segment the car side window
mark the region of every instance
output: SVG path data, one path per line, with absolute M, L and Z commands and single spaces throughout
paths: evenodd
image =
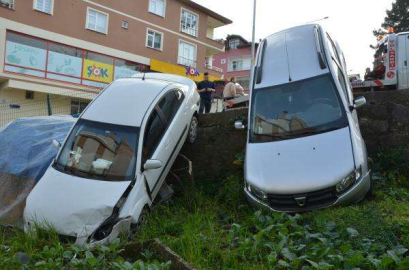
M 337 76 L 341 86 L 344 93 L 345 98 L 349 101 L 348 88 L 347 88 L 345 76 L 344 76 L 342 71 L 341 70 L 338 65 L 336 65 L 337 69 Z
M 182 92 L 178 90 L 172 90 L 165 95 L 159 103 L 158 105 L 164 116 L 169 126 L 178 111 L 182 102 L 184 98 L 184 96 Z
M 165 132 L 165 128 L 164 127 L 161 119 L 158 113 L 156 107 L 150 116 L 145 130 L 143 147 L 142 151 L 143 163 L 150 158 L 151 158 L 160 142 Z

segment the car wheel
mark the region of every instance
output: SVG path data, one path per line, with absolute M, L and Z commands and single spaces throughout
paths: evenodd
M 194 144 L 197 138 L 198 128 L 198 120 L 196 116 L 193 116 L 190 124 L 189 131 L 186 142 L 189 144 Z

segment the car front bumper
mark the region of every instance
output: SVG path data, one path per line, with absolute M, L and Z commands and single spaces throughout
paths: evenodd
M 284 211 L 287 212 L 301 212 L 325 208 L 333 206 L 338 206 L 351 204 L 362 200 L 370 189 L 371 185 L 370 172 L 369 170 L 365 175 L 360 178 L 354 185 L 354 186 L 345 193 L 338 197 L 336 201 L 332 205 L 319 206 L 315 208 L 311 208 L 305 209 L 301 208 L 297 211 Z M 244 190 L 248 200 L 250 204 L 254 207 L 263 208 L 271 211 L 278 212 L 284 212 L 273 208 L 275 207 L 269 205 L 269 203 L 261 200 L 257 198 L 257 197 L 247 190 L 245 186 Z

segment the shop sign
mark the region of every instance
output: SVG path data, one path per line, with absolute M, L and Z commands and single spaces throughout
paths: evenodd
M 84 79 L 96 81 L 105 83 L 109 83 L 113 81 L 113 65 L 103 63 L 87 59 L 84 59 L 83 69 L 83 73 L 82 76 Z

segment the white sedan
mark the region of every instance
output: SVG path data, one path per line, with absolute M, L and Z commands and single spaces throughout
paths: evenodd
M 37 225 L 44 229 L 54 228 L 59 234 L 73 237 L 79 245 L 105 243 L 117 238 L 120 232 L 129 230 L 132 224 L 137 224 L 141 215 L 150 208 L 185 141 L 192 143 L 197 139 L 198 113 L 200 98 L 195 84 L 192 80 L 182 77 L 163 74 L 140 74 L 133 78 L 117 80 L 105 89 L 88 107 L 82 114 L 61 147 L 59 142 L 54 141 L 55 145 L 60 148 L 58 155 L 28 197 L 24 214 L 25 227 L 28 231 Z

